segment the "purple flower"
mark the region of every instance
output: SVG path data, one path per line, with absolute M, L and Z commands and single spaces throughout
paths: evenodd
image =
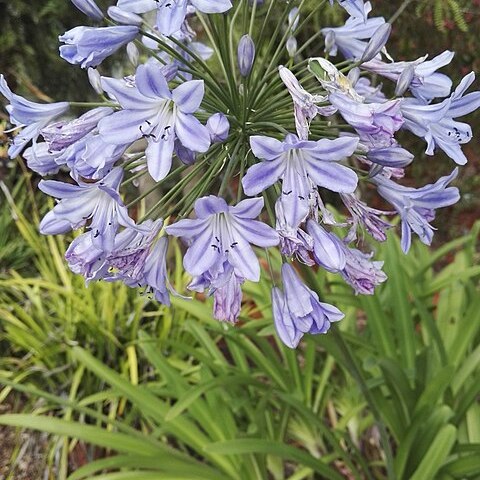
M 66 112 L 69 108 L 68 102 L 60 102 L 48 104 L 41 104 L 33 102 L 13 93 L 8 86 L 4 76 L 0 74 L 0 92 L 10 103 L 6 108 L 10 116 L 10 121 L 17 128 L 15 129 L 24 127 L 21 133 L 16 135 L 8 151 L 10 158 L 15 158 L 26 146 L 32 140 L 35 142 L 42 129 L 57 117 Z
M 205 13 L 221 13 L 225 12 L 231 8 L 232 4 L 230 0 L 134 0 L 118 0 L 117 6 L 127 11 L 139 14 L 145 13 L 150 11 L 157 10 L 157 21 L 156 26 L 161 33 L 165 35 L 170 35 L 178 31 L 181 27 L 187 14 L 190 5 L 194 7 L 199 11 Z
M 165 305 L 170 305 L 170 301 L 167 283 L 166 256 L 168 245 L 168 240 L 167 236 L 157 238 L 164 222 L 160 219 L 155 221 L 148 220 L 134 228 L 128 227 L 116 236 L 113 250 L 106 258 L 109 274 L 104 278 L 111 281 L 120 280 L 130 287 L 146 287 L 148 293 L 153 293 L 156 300 Z
M 344 8 L 351 17 L 356 18 L 362 19 L 363 21 L 367 21 L 367 12 L 365 12 L 364 0 L 337 0 L 338 4 Z M 329 0 L 331 5 L 333 5 L 334 0 Z
M 211 141 L 213 143 L 217 143 L 225 141 L 228 137 L 230 128 L 230 124 L 226 116 L 222 113 L 214 113 L 208 120 L 206 126 L 209 132 Z
M 306 286 L 302 282 L 291 265 L 283 263 L 282 270 L 282 277 L 285 293 L 275 286 L 272 290 L 272 303 L 275 326 L 278 336 L 285 345 L 290 348 L 296 348 L 299 342 L 305 333 L 314 334 L 324 334 L 329 330 L 331 323 L 341 320 L 345 315 L 334 306 L 319 301 L 318 295 Z
M 336 56 L 339 49 L 346 59 L 359 60 L 363 55 L 367 46 L 368 42 L 381 25 L 382 26 L 386 20 L 382 17 L 366 18 L 372 8 L 370 2 L 364 4 L 364 16 L 352 16 L 346 21 L 344 26 L 333 28 L 332 27 L 324 28 L 321 31 L 325 38 L 325 50 L 329 55 Z
M 250 73 L 255 59 L 255 45 L 251 37 L 247 34 L 242 36 L 239 42 L 238 47 L 238 51 L 237 55 L 238 59 L 238 64 L 240 73 L 243 77 L 247 77 Z
M 158 63 L 149 63 L 138 66 L 135 77 L 135 86 L 122 80 L 102 78 L 103 89 L 118 101 L 123 109 L 99 121 L 99 134 L 105 142 L 115 144 L 129 144 L 143 137 L 147 140 L 146 154 L 148 170 L 153 179 L 159 181 L 170 172 L 175 142 L 177 138 L 183 146 L 195 152 L 206 152 L 210 145 L 210 133 L 192 114 L 200 107 L 204 93 L 204 82 L 198 80 L 188 81 L 180 85 L 171 92 L 169 88 L 161 67 Z
M 234 206 L 229 206 L 222 198 L 211 196 L 198 199 L 195 204 L 196 219 L 185 219 L 165 228 L 168 234 L 183 238 L 189 244 L 183 263 L 185 268 L 193 277 L 189 290 L 200 291 L 210 289 L 215 296 L 215 314 L 218 319 L 233 322 L 238 316 L 241 299 L 240 286 L 244 280 L 258 281 L 260 277 L 260 264 L 250 244 L 265 248 L 277 245 L 280 241 L 277 233 L 270 227 L 254 218 L 258 217 L 263 207 L 263 198 L 247 199 Z
M 24 151 L 22 156 L 27 162 L 27 166 L 33 171 L 42 176 L 58 173 L 60 166 L 56 161 L 56 155 L 50 152 L 48 144 L 44 142 L 40 143 L 35 143 Z
M 101 179 L 111 170 L 113 166 L 123 155 L 128 145 L 116 145 L 108 144 L 96 133 L 91 133 L 73 144 L 56 157 L 57 164 L 66 164 L 71 171 L 72 178 L 77 179 L 80 177 L 92 179 Z
M 295 256 L 300 262 L 312 266 L 316 263 L 310 258 L 310 253 L 313 249 L 313 239 L 305 231 L 298 227 L 289 225 L 285 210 L 284 203 L 281 196 L 275 204 L 276 229 L 280 237 L 280 249 L 282 254 L 291 257 Z
M 355 100 L 346 95 L 338 93 L 332 93 L 329 97 L 330 102 L 336 107 L 342 116 L 349 124 L 355 128 L 362 140 L 366 140 L 376 146 L 390 146 L 394 135 L 402 126 L 404 122 L 400 109 L 401 107 L 401 100 L 394 100 L 381 103 L 362 103 Z
M 455 118 L 463 116 L 472 112 L 480 106 L 480 92 L 465 93 L 475 79 L 475 74 L 471 71 L 461 82 L 451 96 L 440 103 L 427 105 L 416 99 L 406 99 L 402 102 L 401 109 L 405 122 L 405 128 L 420 137 L 425 139 L 427 146 L 426 155 L 433 155 L 437 146 L 459 165 L 467 164 L 467 159 L 462 150 L 461 145 L 469 142 L 472 137 L 472 130 L 468 124 L 456 121 Z
M 314 220 L 310 219 L 307 222 L 307 231 L 313 239 L 313 255 L 316 263 L 329 272 L 335 273 L 344 269 L 346 262 L 342 241 L 333 233 L 328 232 Z
M 231 323 L 235 323 L 239 316 L 241 308 L 242 293 L 241 288 L 243 281 L 242 277 L 238 277 L 233 273 L 231 273 L 223 284 L 214 290 L 214 305 L 213 310 L 215 319 Z
M 282 178 L 282 200 L 287 222 L 292 228 L 296 228 L 304 220 L 308 213 L 312 195 L 313 185 L 321 186 L 335 192 L 352 193 L 356 188 L 358 179 L 354 171 L 336 162 L 353 154 L 358 144 L 358 139 L 353 137 L 344 137 L 333 140 L 323 139 L 316 141 L 301 141 L 296 135 L 288 134 L 283 142 L 270 137 L 262 136 L 250 136 L 250 143 L 254 155 L 263 161 L 250 168 L 242 180 L 245 193 L 250 196 L 258 194 Z
M 166 233 L 192 241 L 184 257 L 184 268 L 193 276 L 199 276 L 227 261 L 233 267 L 235 274 L 239 277 L 253 281 L 258 281 L 260 276 L 260 267 L 257 259 L 250 244 L 265 248 L 277 245 L 279 241 L 278 235 L 272 228 L 261 222 L 254 220 L 260 213 L 263 207 L 263 198 L 258 198 L 245 200 L 234 206 L 229 206 L 221 197 L 209 196 L 198 199 L 195 204 L 196 220 L 185 219 L 166 227 Z
M 279 73 L 282 80 L 286 86 L 293 100 L 296 129 L 298 135 L 300 139 L 308 140 L 310 123 L 318 114 L 322 112 L 322 108 L 317 106 L 318 103 L 327 102 L 327 96 L 316 95 L 312 95 L 304 89 L 290 70 L 285 67 L 281 66 L 279 68 Z
M 352 194 L 341 194 L 342 200 L 352 216 L 353 219 L 352 232 L 348 239 L 352 241 L 356 240 L 356 231 L 358 224 L 365 228 L 368 233 L 376 240 L 382 242 L 386 241 L 386 231 L 393 226 L 379 217 L 382 215 L 390 215 L 393 213 L 372 208 L 357 198 Z
M 67 31 L 58 39 L 65 44 L 60 47 L 60 55 L 63 59 L 72 64 L 79 64 L 83 68 L 94 67 L 98 65 L 106 58 L 114 53 L 120 48 L 134 39 L 140 30 L 135 26 L 121 26 L 103 27 L 97 28 L 80 26 Z
M 428 55 L 411 62 L 401 62 L 385 63 L 379 60 L 373 60 L 362 65 L 362 68 L 383 76 L 398 83 L 404 75 L 406 85 L 399 86 L 400 90 L 410 89 L 414 96 L 426 102 L 428 102 L 436 97 L 442 98 L 448 96 L 451 90 L 452 82 L 448 76 L 436 72 L 436 70 L 449 64 L 453 60 L 454 52 L 446 51 L 430 60 L 426 61 Z
M 436 182 L 417 189 L 399 185 L 381 175 L 376 176 L 373 180 L 377 185 L 379 194 L 389 202 L 397 211 L 401 217 L 402 225 L 402 236 L 401 245 L 404 252 L 407 253 L 411 245 L 411 232 L 416 233 L 424 244 L 430 245 L 433 237 L 434 230 L 430 223 L 435 217 L 435 209 L 452 205 L 458 201 L 460 197 L 457 187 L 447 187 L 449 183 L 455 179 L 458 173 L 458 167 L 448 176 L 442 177 Z
M 346 263 L 345 267 L 341 272 L 342 277 L 354 290 L 356 294 L 369 295 L 373 295 L 376 287 L 387 280 L 387 275 L 381 270 L 383 266 L 384 262 L 380 261 L 371 261 L 372 254 L 366 254 L 358 250 L 344 246 L 344 250 L 346 259 Z
M 119 224 L 125 226 L 132 226 L 133 222 L 128 216 L 127 210 L 120 198 L 118 191 L 123 175 L 122 169 L 117 167 L 110 172 L 102 181 L 95 183 L 86 183 L 79 181 L 78 185 L 74 185 L 51 180 L 42 180 L 39 185 L 39 189 L 45 193 L 59 200 L 58 204 L 44 217 L 40 225 L 40 231 L 44 234 L 54 234 L 65 233 L 71 229 L 81 228 L 90 218 L 91 222 L 89 226 L 93 236 L 92 241 L 94 246 L 104 252 L 112 251 L 115 237 Z
M 99 21 L 103 20 L 103 13 L 95 2 L 94 0 L 71 0 L 72 3 L 83 13 L 94 20 Z
M 89 231 L 80 235 L 75 238 L 68 248 L 65 254 L 65 258 L 71 271 L 76 274 L 82 275 L 85 279 L 87 285 L 92 281 L 104 278 L 108 271 L 108 266 L 105 261 L 106 254 L 102 249 L 94 245 L 92 232 Z
M 106 107 L 100 107 L 89 111 L 77 119 L 67 122 L 64 121 L 51 124 L 42 129 L 41 133 L 48 145 L 50 150 L 54 152 L 59 152 L 65 149 L 85 136 L 97 127 L 99 121 L 103 118 L 113 113 L 113 109 Z

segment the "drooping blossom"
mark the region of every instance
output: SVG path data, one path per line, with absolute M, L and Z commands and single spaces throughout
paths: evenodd
M 333 273 L 341 271 L 345 266 L 346 261 L 342 243 L 340 239 L 335 234 L 324 229 L 319 223 L 312 219 L 307 220 L 307 231 L 313 240 L 313 256 L 316 263 L 326 270 Z
M 41 220 L 40 231 L 44 234 L 54 234 L 65 233 L 72 229 L 79 229 L 90 219 L 89 227 L 92 232 L 92 241 L 94 246 L 104 252 L 110 252 L 114 245 L 115 236 L 119 225 L 128 226 L 133 226 L 133 222 L 128 216 L 128 212 L 121 199 L 118 191 L 123 175 L 123 170 L 117 166 L 101 181 L 94 183 L 86 183 L 80 180 L 77 185 L 70 184 L 52 180 L 42 180 L 39 185 L 39 189 L 45 193 L 59 200 L 58 204 Z
M 345 268 L 340 272 L 343 278 L 354 290 L 356 294 L 367 295 L 373 295 L 376 287 L 387 280 L 387 276 L 382 270 L 384 261 L 371 261 L 373 253 L 367 254 L 357 249 L 344 246 L 344 250 L 346 261 Z
M 451 90 L 452 82 L 448 76 L 437 72 L 438 69 L 451 63 L 454 56 L 454 52 L 448 50 L 428 61 L 428 54 L 414 61 L 408 62 L 396 62 L 386 63 L 377 59 L 371 61 L 363 64 L 362 68 L 374 73 L 378 74 L 397 83 L 408 69 L 412 69 L 406 86 L 400 89 L 404 91 L 408 88 L 414 96 L 423 101 L 428 102 L 435 98 L 443 98 L 448 96 Z
M 401 100 L 393 100 L 382 103 L 364 103 L 354 100 L 346 95 L 338 93 L 332 93 L 329 97 L 330 102 L 336 107 L 346 122 L 350 124 L 358 133 L 363 141 L 367 141 L 373 145 L 378 146 L 390 146 L 392 142 L 394 134 L 401 128 L 404 123 L 401 111 Z
M 70 108 L 68 102 L 61 102 L 46 104 L 35 103 L 24 98 L 12 92 L 8 86 L 4 76 L 0 74 L 0 93 L 11 103 L 5 107 L 10 116 L 10 122 L 15 126 L 15 130 L 23 128 L 21 132 L 15 136 L 8 150 L 9 158 L 14 158 L 21 153 L 30 141 L 36 141 L 42 129 L 55 119 L 64 113 Z
M 336 56 L 339 50 L 346 59 L 359 60 L 363 55 L 369 41 L 379 27 L 385 23 L 384 17 L 377 17 L 365 19 L 372 9 L 370 1 L 364 4 L 364 17 L 352 16 L 345 22 L 345 25 L 338 27 L 331 27 L 323 28 L 321 31 L 325 38 L 325 51 L 332 56 Z
M 435 219 L 435 209 L 455 204 L 460 197 L 457 187 L 447 187 L 456 177 L 458 173 L 458 167 L 449 175 L 442 177 L 433 184 L 429 184 L 423 187 L 417 189 L 400 185 L 380 175 L 377 176 L 373 179 L 377 186 L 378 193 L 390 203 L 397 211 L 400 216 L 402 224 L 402 236 L 401 245 L 404 252 L 407 253 L 411 245 L 411 232 L 416 233 L 424 244 L 430 245 L 433 239 L 434 229 L 429 223 Z
M 59 37 L 60 42 L 64 43 L 60 48 L 60 56 L 69 63 L 79 65 L 83 68 L 94 67 L 99 65 L 103 60 L 134 39 L 140 31 L 137 26 L 131 26 L 119 25 L 121 26 L 101 27 L 97 28 L 81 26 L 73 28 Z
M 344 314 L 334 306 L 319 301 L 319 296 L 302 282 L 291 265 L 283 264 L 282 268 L 283 292 L 277 287 L 272 288 L 272 304 L 275 329 L 282 342 L 289 348 L 296 348 L 304 334 L 325 334 L 329 329 L 332 322 L 336 322 L 344 318 Z
M 472 72 L 465 76 L 450 97 L 437 104 L 426 104 L 416 99 L 405 99 L 401 105 L 402 114 L 405 120 L 405 128 L 427 141 L 426 155 L 433 155 L 436 148 L 443 150 L 450 158 L 460 165 L 467 163 L 467 159 L 461 148 L 462 144 L 468 143 L 472 138 L 472 128 L 467 124 L 454 119 L 471 113 L 480 106 L 480 92 L 465 93 L 475 79 L 475 74 Z
M 393 212 L 384 211 L 370 207 L 352 194 L 341 194 L 341 198 L 344 204 L 347 208 L 352 217 L 352 226 L 351 233 L 349 236 L 349 241 L 355 241 L 357 228 L 359 226 L 363 227 L 375 240 L 382 242 L 387 240 L 386 231 L 392 227 L 391 224 L 381 218 L 381 215 L 391 215 Z
M 337 0 L 338 4 L 344 8 L 350 16 L 354 18 L 358 18 L 366 21 L 367 17 L 367 13 L 365 11 L 364 4 L 364 0 Z M 335 0 L 329 0 L 332 6 Z
M 149 173 L 156 182 L 162 179 L 170 172 L 175 141 L 179 140 L 183 146 L 195 152 L 205 152 L 210 147 L 210 135 L 206 127 L 192 114 L 199 109 L 204 93 L 204 81 L 196 80 L 184 82 L 172 91 L 169 88 L 161 67 L 158 63 L 148 63 L 137 67 L 134 85 L 125 81 L 111 78 L 102 78 L 102 84 L 105 91 L 118 101 L 123 109 L 99 121 L 99 134 L 106 143 L 117 144 L 132 143 L 142 137 L 146 139 L 148 145 L 145 151 Z

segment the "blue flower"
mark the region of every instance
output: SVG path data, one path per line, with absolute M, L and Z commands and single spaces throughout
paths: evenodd
M 335 192 L 350 193 L 356 189 L 358 178 L 354 171 L 336 162 L 353 154 L 358 144 L 358 137 L 344 137 L 333 140 L 323 139 L 316 141 L 302 141 L 295 135 L 289 133 L 283 142 L 273 138 L 264 136 L 250 136 L 250 143 L 254 155 L 263 161 L 250 167 L 242 181 L 245 193 L 250 196 L 258 194 L 282 178 L 282 200 L 286 221 L 292 228 L 296 228 L 307 216 L 314 191 L 314 186 L 320 186 Z
M 103 20 L 103 13 L 95 2 L 94 0 L 71 0 L 72 3 L 82 12 L 86 15 L 94 20 L 99 21 Z
M 58 39 L 66 45 L 60 46 L 60 57 L 72 64 L 79 64 L 83 68 L 94 67 L 98 65 L 106 58 L 116 52 L 119 48 L 133 40 L 137 35 L 139 31 L 138 27 L 134 26 L 121 26 L 103 27 L 97 28 L 80 26 L 67 31 Z
M 15 125 L 15 129 L 24 127 L 21 133 L 16 135 L 8 151 L 10 158 L 15 158 L 27 145 L 32 139 L 34 143 L 40 134 L 41 130 L 45 127 L 57 117 L 66 112 L 69 108 L 68 102 L 60 102 L 48 104 L 41 104 L 33 102 L 13 93 L 8 86 L 4 76 L 0 74 L 0 92 L 10 103 L 6 108 L 10 116 L 11 123 Z
M 203 99 L 204 91 L 204 82 L 199 80 L 187 81 L 170 91 L 161 66 L 157 63 L 148 63 L 138 66 L 135 77 L 135 85 L 124 81 L 111 78 L 102 78 L 102 85 L 105 91 L 117 100 L 123 109 L 99 121 L 99 134 L 105 142 L 113 144 L 130 144 L 143 137 L 147 140 L 148 145 L 145 152 L 147 160 L 148 170 L 154 180 L 159 181 L 170 172 L 176 138 L 185 147 L 195 152 L 206 152 L 210 145 L 210 135 L 207 128 L 192 115 L 198 109 Z
M 362 68 L 383 76 L 395 82 L 399 82 L 402 77 L 408 69 L 412 69 L 406 85 L 401 87 L 402 90 L 410 89 L 414 96 L 423 101 L 428 102 L 437 97 L 442 98 L 449 96 L 452 85 L 451 79 L 446 75 L 436 72 L 436 70 L 451 63 L 455 53 L 446 51 L 431 60 L 427 61 L 428 55 L 411 62 L 399 62 L 385 63 L 379 60 L 373 60 L 362 65 Z
M 161 34 L 170 35 L 178 31 L 181 27 L 190 8 L 193 7 L 199 11 L 208 14 L 225 12 L 231 8 L 232 4 L 230 0 L 118 0 L 117 6 L 126 11 L 138 14 L 142 14 L 150 11 L 157 10 L 157 20 L 156 25 Z
M 430 245 L 433 238 L 434 228 L 429 224 L 435 217 L 435 209 L 452 205 L 458 201 L 460 197 L 457 187 L 447 187 L 449 183 L 455 179 L 458 173 L 458 167 L 448 176 L 442 177 L 436 182 L 417 189 L 409 187 L 405 187 L 397 184 L 391 180 L 379 175 L 373 179 L 377 185 L 379 194 L 389 202 L 397 211 L 401 217 L 402 225 L 402 236 L 401 245 L 404 252 L 407 253 L 411 245 L 411 232 L 416 233 L 424 244 Z
M 183 238 L 189 245 L 183 261 L 186 271 L 194 277 L 188 289 L 202 292 L 208 288 L 215 296 L 214 313 L 219 320 L 234 322 L 239 315 L 241 298 L 239 286 L 246 280 L 257 282 L 260 277 L 260 264 L 250 244 L 265 248 L 279 244 L 278 234 L 270 227 L 260 221 L 254 220 L 260 213 L 264 204 L 262 198 L 249 199 L 242 201 L 235 206 L 229 206 L 221 197 L 209 196 L 198 199 L 195 204 L 196 219 L 184 219 L 166 227 L 167 234 Z
M 370 2 L 366 2 L 364 6 L 364 16 L 355 15 L 350 17 L 346 22 L 344 26 L 332 28 L 334 27 L 323 28 L 321 31 L 325 38 L 325 50 L 329 55 L 336 56 L 339 49 L 346 59 L 360 60 L 363 55 L 367 46 L 368 42 L 374 34 L 385 22 L 384 17 L 377 17 L 366 19 L 367 15 L 372 9 Z M 357 11 L 358 2 L 352 5 L 351 11 L 355 14 L 352 7 L 355 6 L 355 11 Z
M 426 155 L 433 155 L 437 147 L 444 151 L 450 158 L 460 165 L 467 163 L 467 159 L 462 150 L 461 145 L 469 142 L 472 138 L 472 130 L 468 124 L 456 121 L 455 118 L 463 116 L 472 112 L 480 106 L 480 92 L 465 93 L 475 79 L 475 74 L 472 72 L 465 76 L 452 94 L 442 102 L 437 104 L 426 104 L 416 99 L 406 99 L 402 102 L 401 109 L 405 122 L 404 127 L 427 142 Z
M 306 286 L 300 279 L 291 265 L 283 263 L 282 270 L 282 277 L 284 288 L 284 293 L 277 287 L 272 288 L 272 306 L 276 332 L 283 343 L 290 348 L 296 348 L 299 342 L 305 333 L 314 334 L 323 334 L 328 331 L 332 322 L 340 321 L 345 315 L 334 306 L 319 301 L 318 295 Z
M 344 8 L 351 17 L 356 18 L 362 19 L 363 21 L 367 21 L 367 12 L 365 12 L 364 0 L 337 0 L 338 4 Z M 330 0 L 330 4 L 333 5 L 334 0 Z
M 128 226 L 134 226 L 133 222 L 128 216 L 127 208 L 123 204 L 118 191 L 123 175 L 123 170 L 117 166 L 102 181 L 95 183 L 86 183 L 79 180 L 78 185 L 74 185 L 52 180 L 42 180 L 39 184 L 39 189 L 45 193 L 59 200 L 58 204 L 41 220 L 40 231 L 44 234 L 54 234 L 65 233 L 72 229 L 76 229 L 86 224 L 87 220 L 91 220 L 89 227 L 93 235 L 93 245 L 104 252 L 112 251 L 117 230 L 119 225 Z

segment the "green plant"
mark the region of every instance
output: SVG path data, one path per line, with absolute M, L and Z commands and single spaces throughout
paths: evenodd
M 291 351 L 273 340 L 267 282 L 247 286 L 248 301 L 242 312 L 244 317 L 260 317 L 236 329 L 211 321 L 209 304 L 174 299 L 175 328 L 170 337 L 160 339 L 140 330 L 138 342 L 131 345 L 139 362 L 126 370 L 120 365 L 110 369 L 83 348 L 73 347 L 70 352 L 79 372 L 68 399 L 39 389 L 27 380 L 21 385 L 2 375 L 1 383 L 45 400 L 37 415 L 1 415 L 0 423 L 37 429 L 72 438 L 63 445 L 66 452 L 79 440 L 105 448 L 108 455 L 72 472 L 69 479 L 173 479 L 212 478 L 253 479 L 352 478 L 427 479 L 479 478 L 478 446 L 480 431 L 477 397 L 479 390 L 478 346 L 480 309 L 477 283 L 480 275 L 475 248 L 478 227 L 469 235 L 447 245 L 433 254 L 417 242 L 411 255 L 404 257 L 395 238 L 379 250 L 378 257 L 390 260 L 389 280 L 376 297 L 355 297 L 331 275 L 318 274 L 309 279 L 328 301 L 337 300 L 348 313 L 333 335 L 309 338 L 300 352 Z M 88 370 L 106 387 L 99 394 L 89 393 L 82 380 Z M 280 259 L 272 259 L 274 270 Z M 54 419 L 47 411 L 64 418 Z

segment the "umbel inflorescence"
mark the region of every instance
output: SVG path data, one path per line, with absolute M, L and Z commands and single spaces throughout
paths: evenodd
M 331 323 L 344 317 L 339 309 L 323 302 L 302 281 L 293 265 L 297 262 L 339 274 L 359 294 L 373 294 L 375 287 L 386 280 L 381 263 L 359 247 L 358 231 L 366 232 L 376 241 L 383 242 L 391 225 L 384 215 L 400 215 L 403 251 L 410 250 L 412 231 L 427 245 L 432 241 L 435 210 L 458 202 L 459 190 L 450 185 L 457 175 L 457 168 L 434 183 L 414 188 L 401 185 L 404 172 L 414 156 L 397 142 L 396 133 L 405 129 L 426 142 L 427 156 L 441 150 L 460 166 L 467 162 L 461 146 L 472 139 L 470 126 L 457 120 L 480 106 L 480 92 L 466 93 L 475 78 L 471 72 L 454 88 L 449 77 L 436 71 L 451 62 L 454 53 L 447 51 L 431 59 L 426 55 L 412 61 L 395 62 L 385 49 L 392 27 L 383 17 L 371 17 L 372 4 L 358 0 L 319 1 L 247 0 L 120 0 L 103 13 L 93 0 L 71 0 L 95 26 L 79 26 L 61 35 L 60 57 L 88 71 L 88 77 L 99 98 L 98 102 L 36 104 L 13 93 L 1 75 L 0 91 L 6 98 L 13 128 L 9 156 L 23 155 L 31 169 L 44 177 L 69 172 L 70 181 L 42 180 L 38 188 L 58 201 L 40 223 L 40 232 L 50 236 L 80 229 L 65 255 L 70 268 L 90 282 L 96 280 L 121 281 L 132 287 L 147 289 L 157 301 L 169 306 L 171 295 L 178 295 L 170 285 L 167 253 L 169 238 L 178 236 L 186 246 L 182 264 L 192 278 L 187 290 L 214 295 L 214 318 L 234 323 L 240 315 L 243 282 L 258 282 L 262 273 L 255 248 L 279 248 L 283 257 L 282 286 L 272 288 L 272 306 L 277 334 L 287 346 L 295 348 L 304 334 L 327 333 Z M 130 74 L 120 79 L 101 75 L 102 61 L 125 48 L 132 66 Z M 312 34 L 313 17 L 321 18 L 326 9 L 342 7 L 347 18 L 344 26 L 327 26 Z M 370 208 L 359 196 L 359 182 L 369 185 L 392 206 L 392 212 Z M 326 191 L 336 193 L 350 215 L 340 224 L 322 201 Z M 150 177 L 154 188 L 135 190 L 136 181 L 141 177 Z M 151 193 L 156 198 L 152 206 L 141 214 L 138 204 Z M 299 34 L 308 28 L 312 36 L 303 44 L 298 43 Z M 382 78 L 389 97 L 371 78 Z

